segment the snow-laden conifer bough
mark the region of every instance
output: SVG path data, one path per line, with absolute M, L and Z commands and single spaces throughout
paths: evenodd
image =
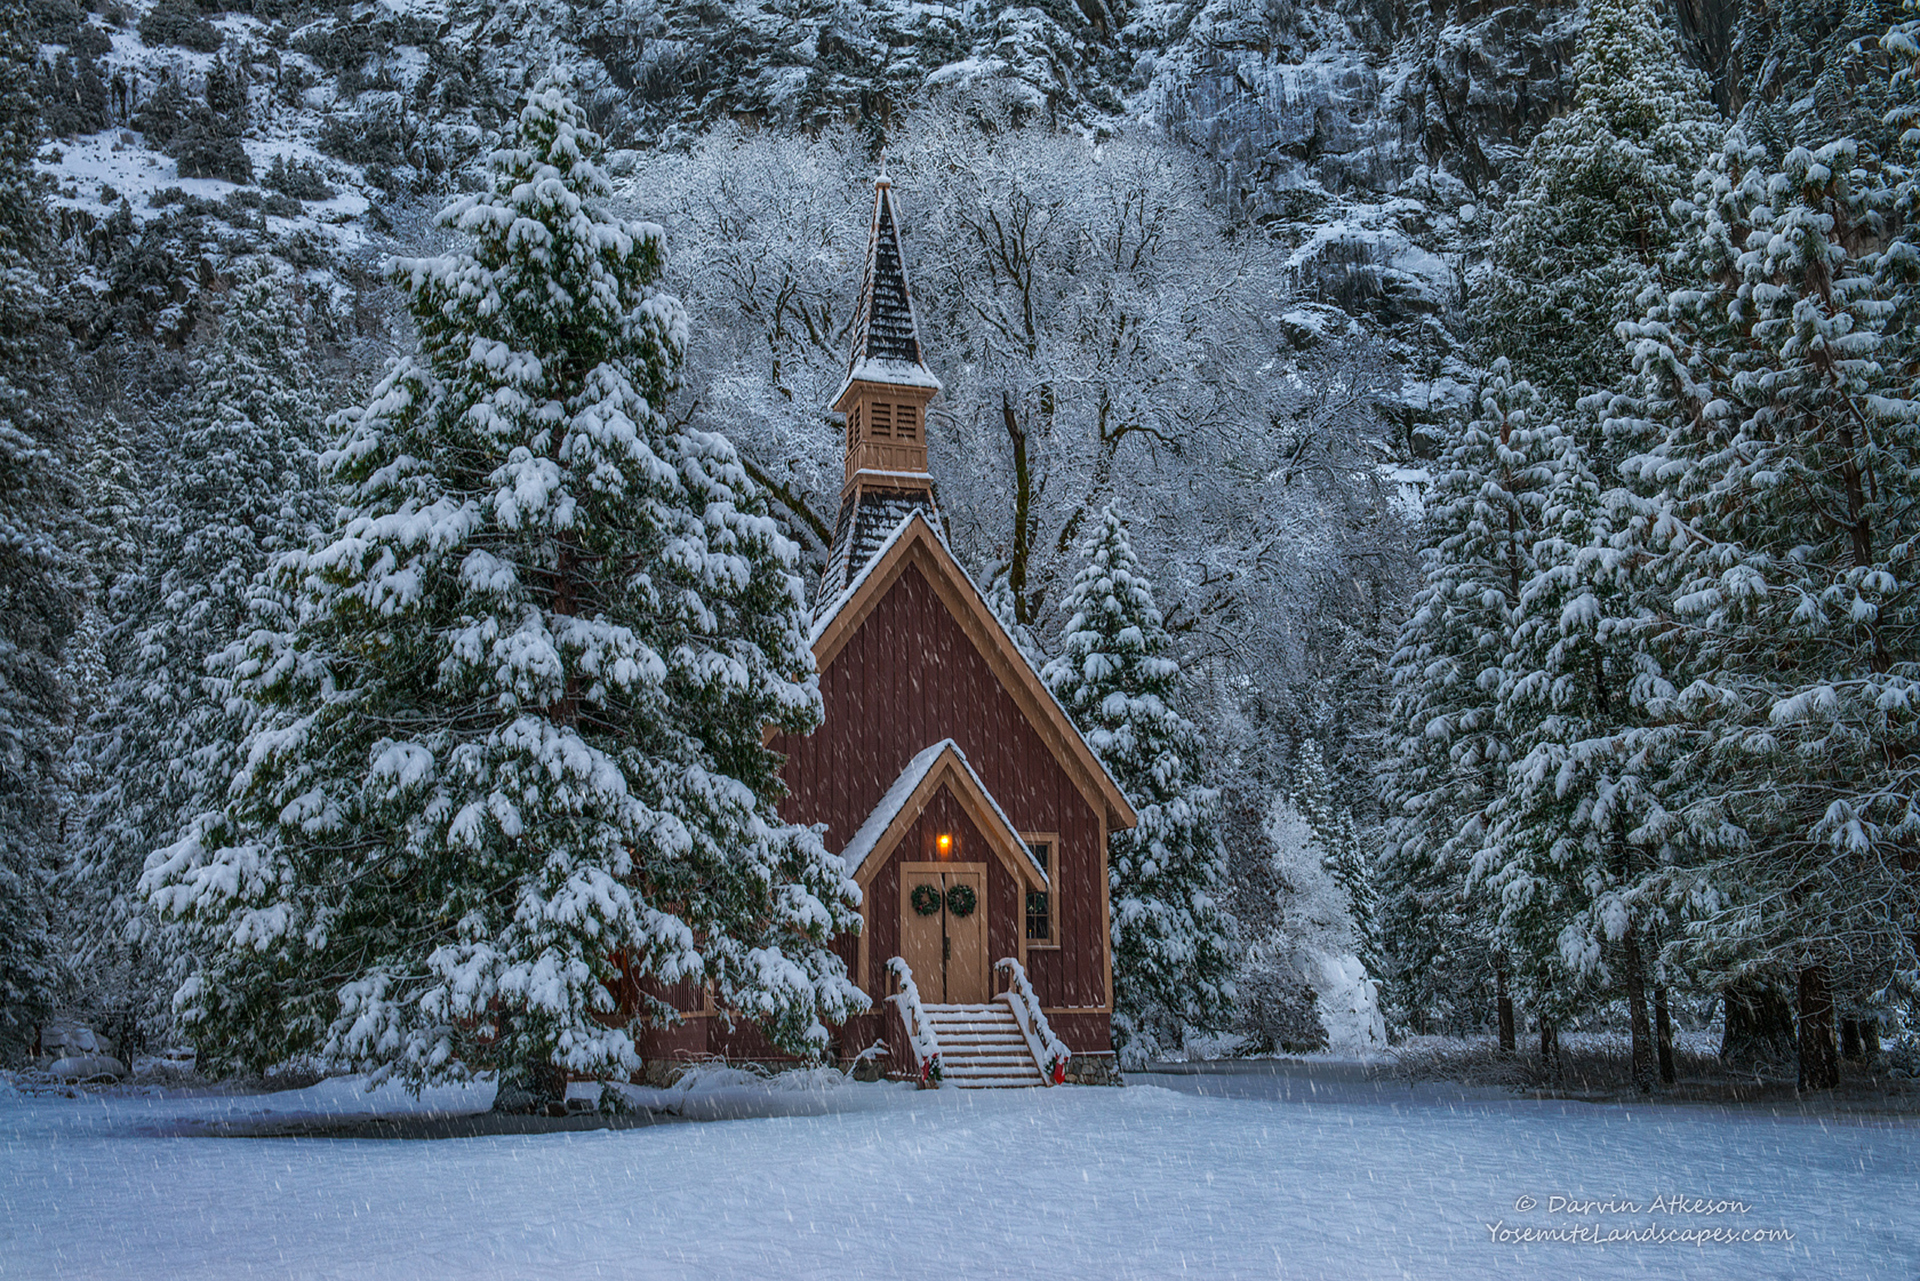
M 1099 512 L 1085 544 L 1086 561 L 1062 605 L 1069 617 L 1062 632 L 1060 654 L 1045 667 L 1043 677 L 1140 815 L 1137 827 L 1110 837 L 1115 1034 L 1123 1054 L 1135 1059 L 1177 1046 L 1187 1027 L 1208 1031 L 1223 1024 L 1232 1000 L 1231 959 L 1218 899 L 1224 885 L 1224 859 L 1214 828 L 1215 791 L 1201 783 L 1197 735 L 1173 703 L 1180 673 L 1146 574 L 1132 552 L 1125 527 L 1110 507 Z
M 1592 977 L 1550 962 L 1561 928 L 1570 929 L 1599 893 L 1618 891 L 1618 881 L 1574 857 L 1587 837 L 1591 807 L 1551 790 L 1507 797 L 1516 758 L 1533 752 L 1527 769 L 1542 771 L 1555 745 L 1538 741 L 1576 723 L 1561 681 L 1559 715 L 1519 716 L 1512 708 L 1543 701 L 1538 678 L 1514 669 L 1523 656 L 1537 665 L 1577 661 L 1591 653 L 1576 635 L 1558 649 L 1557 619 L 1519 621 L 1529 599 L 1537 611 L 1547 589 L 1540 549 L 1553 545 L 1561 556 L 1596 494 L 1593 477 L 1544 397 L 1503 359 L 1494 361 L 1477 390 L 1475 411 L 1436 463 L 1428 508 L 1422 584 L 1392 660 L 1396 749 L 1388 770 L 1390 858 L 1399 892 L 1386 925 L 1406 953 L 1425 952 L 1442 971 L 1494 970 L 1501 1000 L 1511 1000 L 1510 981 L 1535 1009 L 1561 1014 Z M 1430 971 L 1414 978 L 1429 1003 L 1448 975 Z M 1516 831 L 1513 815 L 1530 812 L 1541 826 Z M 1504 822 L 1499 843 L 1489 839 L 1492 822 Z M 1446 887 L 1468 885 L 1480 892 L 1470 897 Z
M 217 339 L 190 368 L 191 385 L 167 427 L 173 445 L 156 464 L 161 482 L 146 503 L 133 503 L 125 536 L 133 548 L 99 613 L 98 649 L 111 683 L 70 757 L 83 801 L 73 826 L 71 916 L 81 922 L 74 960 L 103 1009 L 134 1009 L 154 1024 L 166 1022 L 159 1006 L 181 978 L 174 932 L 148 914 L 137 886 L 147 854 L 175 838 L 178 821 L 223 802 L 250 719 L 247 702 L 231 698 L 233 670 L 246 656 L 245 636 L 257 627 L 285 627 L 288 594 L 256 580 L 276 552 L 306 544 L 323 528 L 337 504 L 318 467 L 325 427 L 313 357 L 290 273 L 257 271 L 236 281 L 223 308 Z
M 438 219 L 470 243 L 449 255 L 392 264 L 419 327 L 420 349 L 397 363 L 363 406 L 338 416 L 341 442 L 328 458 L 344 490 L 343 515 L 331 534 L 277 559 L 274 580 L 294 597 L 292 623 L 251 637 L 237 686 L 259 709 L 229 801 L 151 859 L 144 882 L 157 909 L 183 920 L 203 960 L 175 1001 L 211 1070 L 256 1067 L 307 1052 L 418 1083 L 492 1069 L 554 1092 L 556 1070 L 619 1079 L 637 1068 L 633 1024 L 621 1021 L 616 987 L 653 1011 L 641 981 L 706 983 L 721 1009 L 758 1022 L 783 1048 L 805 1055 L 825 1047 L 826 1027 L 866 1005 L 826 941 L 855 926 L 857 890 L 814 831 L 778 819 L 776 761 L 761 745 L 764 726 L 804 734 L 821 718 L 804 593 L 787 543 L 724 438 L 671 425 L 660 411 L 688 338 L 681 304 L 660 291 L 662 229 L 608 216 L 596 138 L 558 70 L 538 85 L 490 163 L 489 189 L 453 202 Z
M 83 517 L 82 483 L 71 463 L 77 435 L 73 404 L 63 403 L 50 338 L 57 313 L 42 273 L 50 228 L 34 161 L 41 139 L 32 75 L 40 53 L 26 5 L 0 7 L 0 600 L 0 788 L 0 1054 L 10 1054 L 33 1040 L 33 1025 L 58 997 L 66 977 L 59 939 L 52 925 L 53 898 L 60 861 L 60 761 L 67 695 L 60 673 L 61 648 L 78 622 L 89 576 L 82 550 L 92 531 Z

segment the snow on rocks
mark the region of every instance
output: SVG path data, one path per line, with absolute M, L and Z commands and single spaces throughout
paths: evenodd
M 128 1076 L 127 1066 L 114 1054 L 114 1043 L 84 1023 L 60 1020 L 46 1024 L 40 1029 L 38 1062 L 50 1076 L 70 1084 L 120 1080 Z
M 61 1058 L 51 1063 L 47 1071 L 53 1076 L 68 1083 L 85 1083 L 117 1080 L 127 1076 L 127 1069 L 118 1059 L 107 1055 L 89 1054 Z

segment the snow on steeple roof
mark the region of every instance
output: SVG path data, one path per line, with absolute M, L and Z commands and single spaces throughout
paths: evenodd
M 892 181 L 883 170 L 875 179 L 875 207 L 866 266 L 855 322 L 849 370 L 840 394 L 855 380 L 940 389 L 941 383 L 925 364 L 901 248 L 898 223 L 891 194 Z
M 828 566 L 820 585 L 820 601 L 836 598 L 850 582 L 859 579 L 881 550 L 897 536 L 907 517 L 917 510 L 934 516 L 930 490 L 894 491 L 879 487 L 858 490 L 843 501 L 829 555 Z M 861 475 L 885 481 L 889 475 L 866 472 Z M 923 480 L 924 476 L 908 474 L 905 480 Z
M 816 645 L 833 619 L 860 589 L 891 549 L 908 531 L 916 511 L 909 511 L 898 518 L 897 522 L 882 540 L 865 553 L 865 560 L 843 587 L 818 603 L 815 620 L 809 638 L 809 646 Z

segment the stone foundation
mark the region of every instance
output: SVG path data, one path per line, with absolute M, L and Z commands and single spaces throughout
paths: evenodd
M 1107 1086 L 1123 1086 L 1124 1082 L 1121 1075 L 1116 1054 L 1109 1052 L 1075 1054 L 1069 1059 L 1065 1079 L 1068 1084 Z

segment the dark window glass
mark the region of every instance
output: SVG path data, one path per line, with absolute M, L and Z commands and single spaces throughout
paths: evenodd
M 1026 938 L 1030 941 L 1052 941 L 1049 894 L 1045 892 L 1029 892 L 1026 896 Z M 1051 874 L 1050 859 L 1050 846 L 1045 842 L 1030 843 L 1029 847 L 1042 868 Z

